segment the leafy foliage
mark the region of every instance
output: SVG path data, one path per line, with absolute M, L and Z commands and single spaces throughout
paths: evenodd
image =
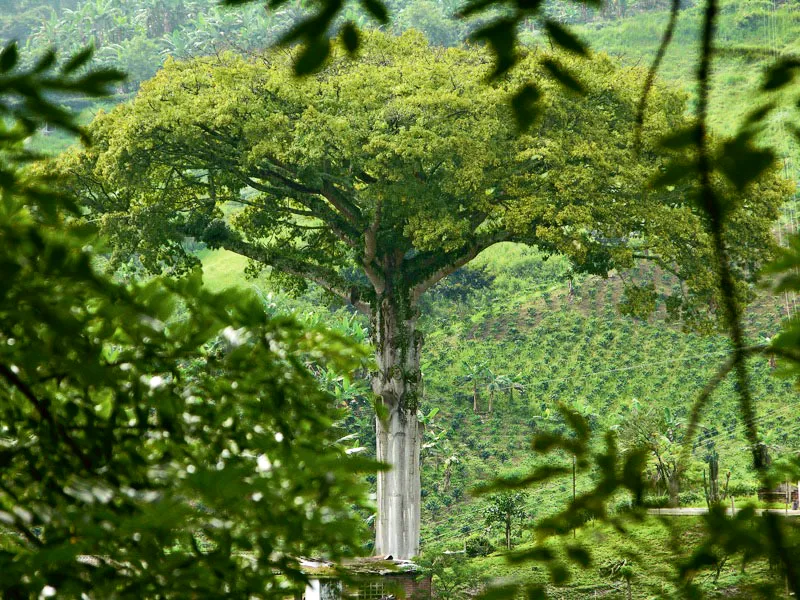
M 305 554 L 326 554 L 336 558 L 360 551 L 363 524 L 352 508 L 364 505 L 363 475 L 376 464 L 345 453 L 332 426 L 337 414 L 328 395 L 321 391 L 304 362 L 350 369 L 364 355 L 361 349 L 326 331 L 301 329 L 292 319 L 268 319 L 259 299 L 248 293 L 219 295 L 203 290 L 199 273 L 180 281 L 158 280 L 125 286 L 95 271 L 93 245 L 102 244 L 91 229 L 79 224 L 69 199 L 54 192 L 45 180 L 19 168 L 17 133 L 51 117 L 48 90 L 68 90 L 96 94 L 116 75 L 94 71 L 75 80 L 70 74 L 89 54 L 76 57 L 58 75 L 45 64 L 31 72 L 14 70 L 13 50 L 6 50 L 0 97 L 19 122 L 4 139 L 0 245 L 0 436 L 2 549 L 0 553 L 0 588 L 4 597 L 180 598 L 234 593 L 251 597 L 283 597 L 288 589 L 304 583 L 296 558 Z M 68 114 L 59 113 L 63 127 L 75 128 Z
M 425 557 L 421 565 L 426 572 L 431 575 L 433 592 L 432 597 L 436 600 L 458 600 L 469 597 L 478 589 L 481 583 L 481 578 L 475 568 L 457 554 L 439 554 L 432 556 Z
M 488 527 L 497 524 L 501 525 L 505 532 L 507 549 L 511 550 L 512 544 L 511 537 L 513 528 L 524 520 L 527 515 L 525 509 L 526 494 L 519 491 L 508 491 L 490 495 L 487 499 L 488 503 L 484 511 L 484 518 Z
M 99 119 L 92 129 L 99 142 L 93 149 L 64 160 L 62 169 L 72 175 L 72 185 L 92 211 L 107 214 L 102 220 L 121 260 L 135 252 L 149 269 L 185 268 L 193 262 L 182 246 L 187 236 L 237 252 L 296 282 L 306 277 L 350 301 L 353 284 L 341 271 L 354 264 L 367 275 L 355 282 L 356 297 L 367 302 L 391 275 L 387 257 L 376 257 L 364 238 L 375 239 L 380 253 L 397 252 L 404 256 L 402 287 L 417 294 L 497 241 L 518 240 L 570 256 L 578 270 L 599 274 L 628 266 L 641 255 L 675 271 L 688 285 L 671 305 L 676 316 L 697 320 L 719 301 L 708 259 L 711 246 L 696 246 L 705 226 L 686 186 L 641 193 L 668 156 L 654 145 L 663 132 L 680 124 L 681 98 L 659 88 L 663 110 L 648 121 L 646 139 L 653 143 L 642 161 L 632 154 L 633 136 L 623 133 L 635 110 L 637 72 L 616 73 L 609 62 L 599 57 L 583 75 L 588 91 L 587 101 L 569 96 L 547 100 L 547 116 L 529 135 L 518 137 L 502 104 L 514 83 L 484 86 L 485 54 L 462 50 L 434 51 L 413 34 L 396 41 L 373 34 L 359 62 L 342 57 L 316 78 L 292 80 L 284 56 L 269 55 L 270 68 L 231 57 L 170 64 L 133 102 Z M 738 293 L 746 297 L 746 283 L 770 254 L 769 223 L 787 188 L 771 176 L 738 200 L 727 234 L 737 258 Z M 542 79 L 541 55 L 529 55 L 520 66 L 520 75 Z M 233 219 L 223 219 L 223 205 L 244 206 Z M 423 73 L 414 66 L 423 59 L 431 66 Z M 578 68 L 576 60 L 565 55 L 557 59 Z M 398 77 L 409 84 L 397 95 Z M 465 194 L 476 199 L 467 206 L 462 202 Z

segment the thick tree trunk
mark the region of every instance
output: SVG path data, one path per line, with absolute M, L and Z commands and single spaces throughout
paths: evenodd
M 384 409 L 377 415 L 377 460 L 391 465 L 391 470 L 379 473 L 377 486 L 378 506 L 375 551 L 376 555 L 390 555 L 396 558 L 411 558 L 419 553 L 420 510 L 420 450 L 421 426 L 417 417 L 418 400 L 421 394 L 421 376 L 419 364 L 419 354 L 422 343 L 421 337 L 416 330 L 416 309 L 402 310 L 389 298 L 384 298 L 376 309 L 373 330 L 378 371 L 373 378 L 373 389 Z
M 679 500 L 680 486 L 679 475 L 676 473 L 672 473 L 667 477 L 667 482 L 669 501 L 669 507 L 679 507 Z

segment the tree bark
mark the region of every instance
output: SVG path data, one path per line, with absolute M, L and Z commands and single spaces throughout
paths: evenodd
M 378 473 L 377 491 L 378 507 L 375 550 L 376 555 L 390 555 L 395 558 L 409 559 L 419 553 L 420 509 L 420 451 L 421 427 L 417 415 L 418 403 L 421 392 L 421 375 L 419 361 L 422 338 L 416 330 L 417 311 L 415 307 L 403 309 L 397 298 L 384 296 L 375 308 L 372 334 L 375 347 L 378 372 L 373 376 L 372 387 L 382 407 L 377 416 L 377 459 L 391 466 L 390 470 Z
M 667 478 L 667 484 L 669 499 L 669 507 L 679 507 L 679 500 L 680 486 L 679 475 L 676 473 L 670 473 Z

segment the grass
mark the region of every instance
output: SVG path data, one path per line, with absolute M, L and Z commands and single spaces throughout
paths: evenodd
M 571 545 L 591 549 L 592 561 L 586 568 L 566 560 L 563 552 L 553 543 L 546 543 L 568 567 L 569 579 L 562 585 L 556 586 L 551 583 L 548 563 L 511 562 L 501 553 L 473 559 L 469 563 L 487 579 L 546 585 L 549 597 L 557 599 L 626 598 L 625 582 L 608 574 L 608 568 L 624 560 L 632 569 L 631 593 L 633 598 L 677 597 L 678 564 L 689 555 L 694 544 L 703 532 L 703 519 L 693 517 L 667 518 L 648 517 L 643 521 L 631 526 L 625 534 L 605 524 L 589 523 L 577 531 L 575 538 L 568 539 Z M 705 569 L 695 574 L 692 582 L 712 597 L 751 598 L 753 585 L 771 584 L 780 587 L 781 583 L 764 562 L 750 564 L 742 573 L 740 557 L 731 557 L 724 564 L 716 581 L 713 569 Z M 515 552 L 523 553 L 534 545 L 530 541 L 514 547 Z
M 240 255 L 221 249 L 213 250 L 206 249 L 198 251 L 197 255 L 202 262 L 204 285 L 212 291 L 221 291 L 227 288 L 236 287 L 244 287 L 252 285 L 254 281 L 246 279 L 244 272 L 248 259 Z

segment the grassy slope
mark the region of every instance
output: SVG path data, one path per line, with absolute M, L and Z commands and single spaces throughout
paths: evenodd
M 217 250 L 204 249 L 198 252 L 198 257 L 202 260 L 205 286 L 214 291 L 219 291 L 231 287 L 245 287 L 254 283 L 244 277 L 244 270 L 248 261 L 245 257 L 221 249 Z
M 718 48 L 723 51 L 715 57 L 711 95 L 710 118 L 713 128 L 720 133 L 732 134 L 754 103 L 762 99 L 757 92 L 762 81 L 763 67 L 771 62 L 770 58 L 747 53 L 754 48 L 764 49 L 773 54 L 796 54 L 800 49 L 800 13 L 795 4 L 789 3 L 774 9 L 771 0 L 723 0 L 718 25 Z M 615 23 L 606 22 L 588 25 L 577 29 L 593 48 L 617 57 L 624 64 L 649 66 L 655 54 L 668 18 L 666 11 L 639 14 Z M 678 84 L 693 97 L 701 14 L 698 8 L 682 10 L 671 46 L 666 54 L 659 74 L 662 80 Z M 770 125 L 768 134 L 771 140 L 780 146 L 784 155 L 796 162 L 798 146 L 782 128 L 776 117 Z
M 561 401 L 588 414 L 597 432 L 620 423 L 634 398 L 657 411 L 669 405 L 679 418 L 685 418 L 693 399 L 720 364 L 726 348 L 724 336 L 684 333 L 655 316 L 647 323 L 619 315 L 614 307 L 622 291 L 618 281 L 589 278 L 578 284 L 571 299 L 564 284 L 539 284 L 531 289 L 521 288 L 527 280 L 514 274 L 515 265 L 534 266 L 519 247 L 502 246 L 480 259 L 498 274 L 494 287 L 464 306 L 437 306 L 427 321 L 425 370 L 427 402 L 442 407 L 437 419 L 452 433 L 443 454 L 456 454 L 460 460 L 447 491 L 442 484 L 443 468 L 430 460 L 424 470 L 426 496 L 423 542 L 462 541 L 464 534 L 482 530 L 475 520 L 481 504 L 469 498 L 469 488 L 501 472 L 517 473 L 531 468 L 536 459 L 528 449 L 529 436 L 544 428 L 564 429 L 554 407 Z M 754 488 L 730 382 L 716 392 L 702 422 L 714 432 L 723 470 L 732 469 L 732 483 L 744 491 Z M 797 427 L 791 409 L 795 397 L 788 383 L 774 378 L 766 360 L 760 359 L 752 363 L 761 426 L 776 431 L 781 445 L 792 446 Z M 462 381 L 466 363 L 485 363 L 495 374 L 515 376 L 525 385 L 525 392 L 510 399 L 505 391 L 497 394 L 494 415 L 474 415 L 471 385 Z M 753 334 L 775 332 L 781 317 L 775 303 L 763 298 L 749 310 L 749 328 Z M 555 510 L 571 493 L 571 481 L 565 479 L 532 496 L 531 507 L 540 515 Z M 703 502 L 698 480 L 687 491 L 695 493 L 694 503 Z M 481 389 L 481 411 L 485 411 L 489 391 Z M 517 255 L 510 265 L 503 265 L 503 254 Z
M 608 575 L 607 567 L 624 560 L 632 569 L 631 590 L 633 599 L 678 597 L 678 592 L 674 582 L 677 576 L 676 557 L 685 557 L 691 552 L 692 544 L 701 536 L 703 526 L 699 519 L 688 517 L 670 520 L 651 517 L 631 528 L 625 536 L 609 526 L 590 524 L 577 531 L 573 541 L 575 545 L 592 547 L 595 559 L 588 568 L 578 568 L 574 564 L 569 567 L 570 580 L 568 585 L 556 586 L 549 583 L 549 574 L 545 565 L 511 565 L 500 553 L 473 559 L 472 564 L 482 573 L 505 579 L 546 585 L 551 598 L 572 600 L 597 598 L 626 599 L 625 580 Z M 694 582 L 712 597 L 738 598 L 742 600 L 753 598 L 752 587 L 769 581 L 775 582 L 765 563 L 750 564 L 743 574 L 737 561 L 731 559 L 725 564 L 716 582 L 712 570 L 704 570 L 695 577 Z M 522 545 L 514 549 L 524 551 L 527 546 Z

